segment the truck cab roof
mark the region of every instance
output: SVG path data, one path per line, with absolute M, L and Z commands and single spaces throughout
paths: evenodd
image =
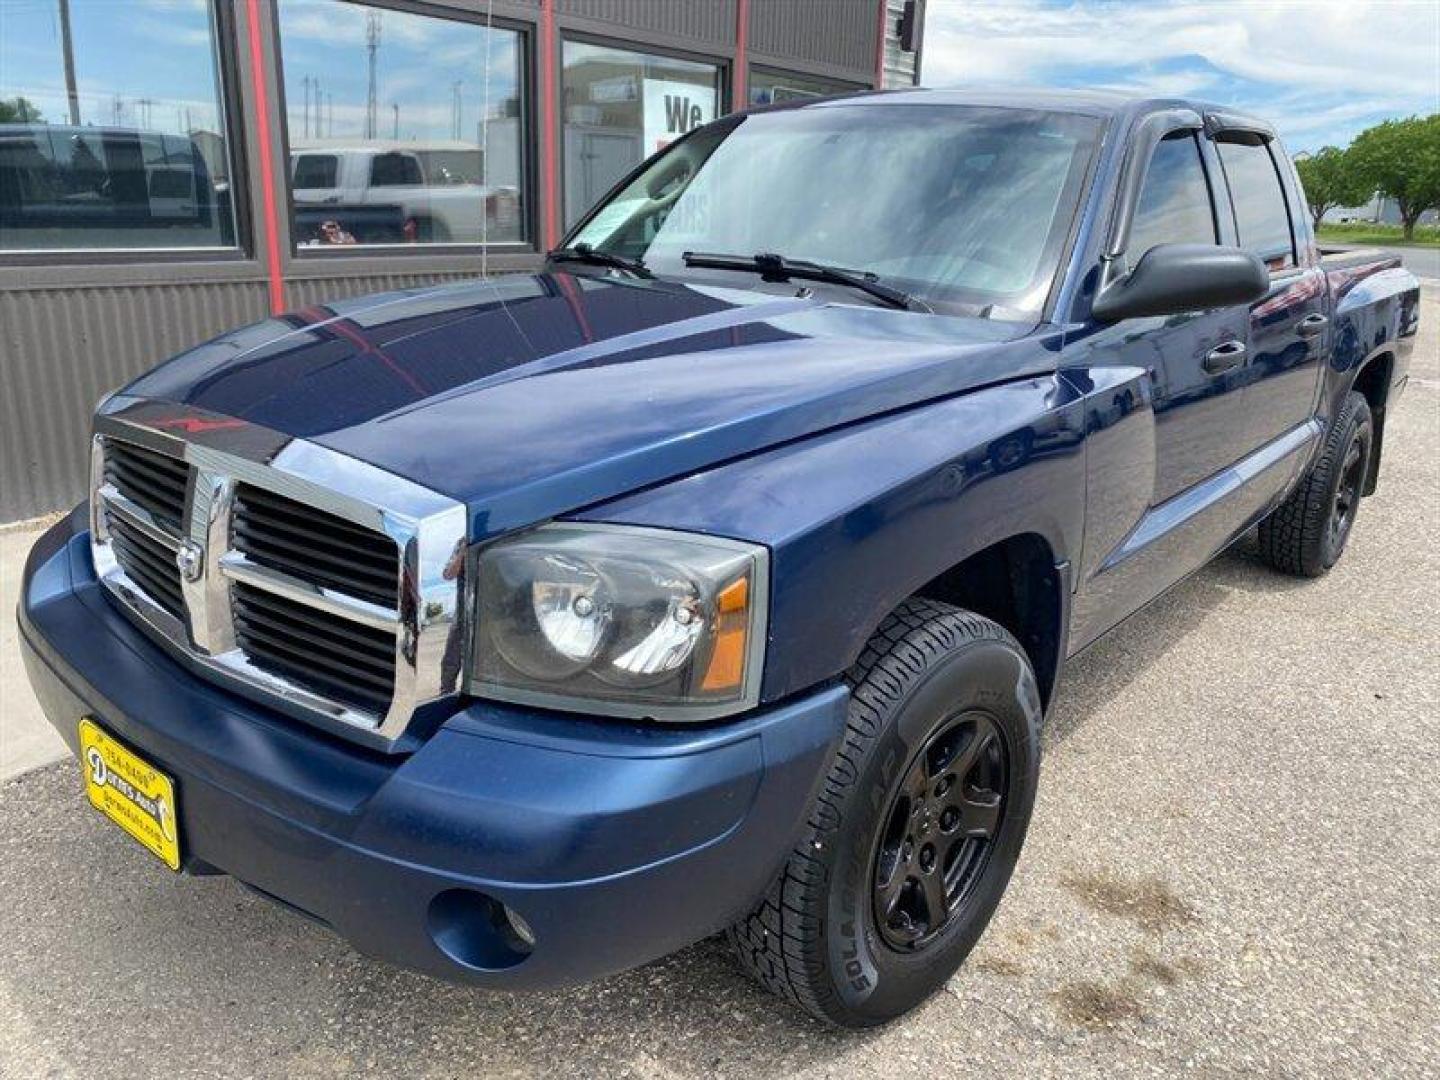
M 955 90 L 936 90 L 921 88 L 863 92 L 817 100 L 803 100 L 762 107 L 751 112 L 861 105 L 903 105 L 1004 107 L 1064 112 L 1108 118 L 1129 119 L 1172 109 L 1189 109 L 1228 128 L 1237 128 L 1273 135 L 1274 129 L 1268 122 L 1217 103 L 1185 98 L 1148 96 L 1103 90 L 1038 87 L 993 87 Z

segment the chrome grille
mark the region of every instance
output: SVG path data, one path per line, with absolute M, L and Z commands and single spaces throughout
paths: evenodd
M 248 484 L 238 484 L 236 489 L 232 518 L 232 547 L 255 563 L 276 569 L 318 586 L 332 589 L 394 610 L 398 603 L 398 551 L 393 538 L 355 525 L 343 519 Z
M 456 691 L 458 666 L 445 660 L 462 636 L 461 605 L 466 514 L 461 504 L 326 448 L 238 421 L 168 405 L 113 398 L 97 415 L 92 482 L 92 548 L 98 577 L 138 624 L 200 674 L 271 703 L 275 708 L 381 749 L 392 749 L 401 740 L 417 707 Z
M 180 531 L 190 470 L 185 462 L 125 442 L 113 440 L 106 445 L 104 464 L 104 477 L 120 494 L 148 512 L 175 532 Z
M 253 663 L 313 691 L 377 714 L 384 713 L 393 696 L 395 672 L 395 631 L 387 632 L 341 619 L 322 611 L 239 582 L 231 590 L 236 642 Z

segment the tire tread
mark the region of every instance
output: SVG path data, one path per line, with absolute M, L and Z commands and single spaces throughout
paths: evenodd
M 825 865 L 814 856 L 843 825 L 846 799 L 861 774 L 863 760 L 881 735 L 889 715 L 898 709 L 908 688 L 927 673 L 931 665 L 967 641 L 998 641 L 1020 650 L 1013 636 L 996 622 L 941 602 L 911 597 L 884 619 L 844 678 L 852 693 L 846 727 L 801 835 L 784 866 L 750 914 L 730 926 L 725 935 L 742 968 L 766 988 L 826 1023 L 837 1024 L 838 998 L 826 975 L 823 920 L 809 913 L 822 905 L 830 881 Z
M 1275 569 L 1294 576 L 1319 577 L 1333 565 L 1325 563 L 1324 544 L 1337 470 L 1341 468 L 1354 428 L 1369 420 L 1368 402 L 1353 390 L 1347 396 L 1327 435 L 1321 454 L 1287 498 L 1258 525 L 1258 544 L 1261 557 Z

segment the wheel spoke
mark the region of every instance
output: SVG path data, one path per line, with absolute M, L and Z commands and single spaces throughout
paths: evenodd
M 951 768 L 962 782 L 979 761 L 995 740 L 996 734 L 989 721 L 977 717 L 972 736 L 951 764 Z
M 901 792 L 910 799 L 911 803 L 923 802 L 927 796 L 929 780 L 927 763 L 923 754 L 912 766 L 902 781 Z
M 927 930 L 934 930 L 940 927 L 948 913 L 948 902 L 944 878 L 941 868 L 937 865 L 934 871 L 920 876 L 921 894 L 926 908 Z
M 986 790 L 971 789 L 964 792 L 956 806 L 960 813 L 961 836 L 984 838 L 993 837 L 998 827 L 1001 808 L 1001 799 L 998 793 Z
M 903 865 L 897 865 L 890 878 L 877 889 L 877 909 L 881 912 L 881 917 L 888 922 L 892 920 L 896 909 L 903 894 L 905 884 L 907 880 L 907 874 Z

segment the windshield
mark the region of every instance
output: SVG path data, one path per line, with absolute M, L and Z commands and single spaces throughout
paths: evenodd
M 586 219 L 570 240 L 632 259 L 642 259 L 655 274 L 729 281 L 735 274 L 685 268 L 684 252 L 750 255 L 762 252 L 867 272 L 941 310 L 999 307 L 1029 312 L 1042 308 L 1077 204 L 1086 168 L 1098 139 L 1101 122 L 1086 116 L 1005 108 L 896 105 L 833 105 L 755 114 L 713 124 L 676 144 Z

